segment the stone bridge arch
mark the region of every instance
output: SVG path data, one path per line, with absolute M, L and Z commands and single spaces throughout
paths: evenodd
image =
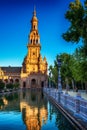
M 34 78 L 32 79 L 31 80 L 31 87 L 36 87 L 36 79 Z

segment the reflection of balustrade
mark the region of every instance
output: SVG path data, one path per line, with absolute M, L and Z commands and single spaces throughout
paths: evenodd
M 80 117 L 81 118 L 85 118 L 83 119 L 87 120 L 87 100 L 86 100 L 80 97 L 82 96 L 78 95 L 75 97 L 70 96 L 70 95 L 65 93 L 64 95 L 64 93 L 60 93 L 60 95 L 58 95 L 58 94 L 53 88 L 52 91 L 51 90 L 50 95 L 49 94 L 48 90 L 44 88 L 44 90 L 47 94 L 53 98 L 54 99 L 56 99 L 54 100 L 62 105 L 62 107 L 67 108 L 67 109 L 72 111 L 75 115 Z

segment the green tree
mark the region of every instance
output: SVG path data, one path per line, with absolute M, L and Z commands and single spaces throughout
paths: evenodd
M 81 3 L 80 0 L 75 0 L 75 2 L 71 2 L 69 5 L 69 8 L 65 15 L 65 17 L 70 23 L 70 25 L 68 29 L 65 33 L 64 32 L 62 36 L 67 42 L 78 43 L 80 42 L 78 41 L 82 41 L 83 43 L 83 44 L 78 50 L 78 54 L 76 51 L 75 53 L 75 57 L 73 57 L 74 62 L 71 63 L 74 63 L 74 66 L 71 66 L 72 70 L 72 74 L 76 81 L 80 80 L 82 83 L 84 80 L 85 84 L 87 90 L 87 68 L 86 70 L 87 64 L 87 0 L 84 0 L 84 4 Z M 78 59 L 79 57 L 79 61 Z
M 53 82 L 57 85 L 58 81 L 58 65 L 57 61 L 59 56 L 60 56 L 61 60 L 61 64 L 62 62 L 61 67 L 61 75 L 63 87 L 66 87 L 66 84 L 68 85 L 67 86 L 68 88 L 70 84 L 72 79 L 72 73 L 70 67 L 70 63 L 71 55 L 70 55 L 66 53 L 63 53 L 60 55 L 57 55 L 55 60 L 54 61 L 54 66 L 50 66 L 49 69 L 50 72 L 51 70 L 52 76 L 51 78 Z M 66 78 L 67 80 L 67 84 L 66 82 Z
M 74 78 L 76 82 L 82 82 L 79 84 L 81 84 L 85 83 L 85 87 L 86 87 L 87 75 L 87 68 L 86 70 L 87 66 L 87 63 L 82 54 L 80 50 L 80 48 L 77 48 L 79 49 L 75 49 L 77 50 L 75 51 L 71 60 L 71 65 L 72 63 L 71 67 L 72 75 Z
M 5 85 L 5 84 L 1 79 L 0 81 L 0 90 L 4 89 Z
M 15 86 L 11 83 L 7 83 L 9 84 L 6 84 L 6 88 L 9 89 L 13 89 L 14 87 Z
M 18 83 L 14 83 L 13 86 L 15 89 L 18 89 L 20 84 Z
M 50 71 L 52 75 L 51 74 L 51 78 L 48 79 L 52 82 L 54 88 L 55 87 L 57 86 L 58 78 L 58 70 L 57 65 L 51 66 L 53 65 L 49 66 L 49 71 Z
M 75 0 L 75 2 L 71 2 L 69 6 L 69 10 L 66 12 L 65 17 L 70 23 L 70 26 L 66 32 L 67 33 L 63 33 L 63 35 L 62 35 L 64 39 L 68 42 L 78 43 L 82 38 L 83 44 L 82 51 L 83 51 L 85 56 L 87 56 L 87 0 L 84 1 L 84 5 L 81 5 L 83 4 L 79 1 L 81 0 Z
M 86 20 L 87 16 L 87 6 L 86 4 L 87 0 L 85 2 L 84 7 L 81 3 L 80 0 L 75 0 L 75 2 L 71 2 L 69 6 L 69 10 L 66 12 L 65 17 L 70 22 L 70 26 L 67 32 L 63 34 L 63 37 L 66 41 L 71 42 L 69 41 L 74 42 L 79 42 L 80 38 L 83 38 L 83 40 L 87 40 L 87 35 L 86 37 L 87 29 L 86 31 L 87 27 L 87 18 Z
M 61 68 L 61 74 L 63 82 L 63 85 L 66 86 L 67 91 L 69 88 L 70 86 L 71 88 L 72 74 L 70 66 L 72 64 L 70 63 L 71 55 L 66 53 L 64 53 L 60 55 L 62 63 Z

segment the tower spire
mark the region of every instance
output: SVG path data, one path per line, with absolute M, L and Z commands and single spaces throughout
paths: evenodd
M 36 16 L 36 6 L 34 4 L 34 10 L 33 15 Z

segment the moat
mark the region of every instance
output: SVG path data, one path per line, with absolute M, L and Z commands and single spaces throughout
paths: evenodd
M 3 130 L 49 130 L 75 130 L 75 129 L 60 112 L 46 97 L 41 90 L 37 90 L 39 91 L 32 89 L 34 90 L 24 89 L 26 90 L 21 90 L 12 94 L 7 94 L 3 96 L 0 96 L 0 129 Z

